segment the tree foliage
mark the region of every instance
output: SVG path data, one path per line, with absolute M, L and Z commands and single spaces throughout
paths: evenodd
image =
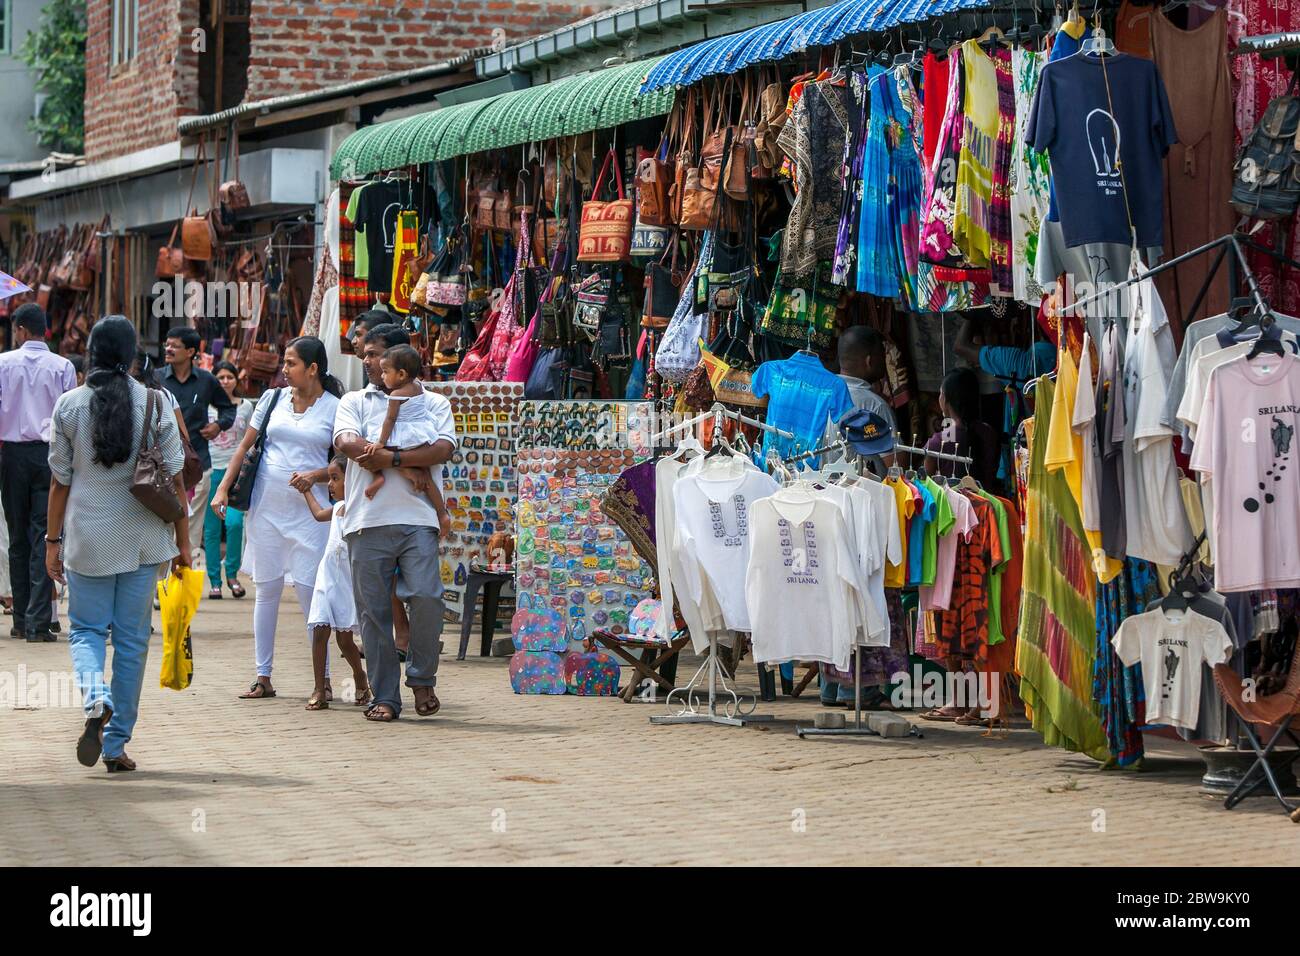
M 84 142 L 84 116 L 86 19 L 85 0 L 47 0 L 43 8 L 39 26 L 28 34 L 17 56 L 36 74 L 36 89 L 46 95 L 38 116 L 28 123 L 42 147 L 54 151 L 81 154 Z

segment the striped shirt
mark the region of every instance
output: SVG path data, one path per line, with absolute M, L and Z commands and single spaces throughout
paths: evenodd
M 131 453 L 128 460 L 108 468 L 94 462 L 90 405 L 94 390 L 88 386 L 77 387 L 61 396 L 53 409 L 49 463 L 54 480 L 71 487 L 64 522 L 64 561 L 68 569 L 82 576 L 99 577 L 134 572 L 144 565 L 162 564 L 177 555 L 174 526 L 163 522 L 130 493 L 138 454 L 148 390 L 136 381 L 130 382 L 134 406 Z M 155 410 L 161 409 L 160 438 L 165 470 L 172 476 L 180 472 L 185 460 L 176 419 L 167 402 L 155 402 Z

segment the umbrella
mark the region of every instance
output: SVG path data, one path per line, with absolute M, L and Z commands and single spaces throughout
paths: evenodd
M 0 271 L 0 301 L 22 293 L 31 291 L 30 287 L 8 274 Z

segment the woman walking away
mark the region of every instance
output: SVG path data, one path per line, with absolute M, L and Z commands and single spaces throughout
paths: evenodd
M 124 316 L 107 316 L 94 325 L 88 343 L 89 369 L 86 384 L 61 396 L 52 413 L 50 463 L 53 479 L 49 495 L 46 568 L 52 579 L 68 584 L 71 655 L 87 718 L 76 752 L 80 763 L 92 767 L 102 754 L 108 772 L 136 770 L 136 763 L 125 753 L 137 716 L 150 635 L 151 607 L 159 576 L 170 560 L 174 571 L 188 566 L 188 517 L 183 506 L 177 521 L 169 525 L 130 493 L 142 441 L 161 450 L 163 472 L 172 479 L 179 502 L 186 500 L 181 473 L 184 457 L 175 416 L 167 413 L 162 399 L 129 376 L 137 345 L 134 327 Z M 106 642 L 111 628 L 113 649 L 111 688 L 105 685 Z
M 246 593 L 237 576 L 241 563 L 244 528 L 243 511 L 228 507 L 224 520 L 210 509 L 211 502 L 249 426 L 254 403 L 237 396 L 238 371 L 231 363 L 222 361 L 214 365 L 214 376 L 236 406 L 236 419 L 233 427 L 221 432 L 208 442 L 213 469 L 211 484 L 212 490 L 205 513 L 203 541 L 206 567 L 211 585 L 209 599 L 222 599 L 222 577 L 221 535 L 224 526 L 226 541 L 224 566 L 226 583 L 234 598 L 243 598 Z M 216 409 L 209 408 L 209 421 L 217 421 Z
M 327 480 L 333 425 L 342 387 L 328 372 L 324 344 L 316 337 L 298 337 L 285 348 L 283 371 L 289 387 L 269 390 L 257 402 L 249 426 L 210 505 L 224 521 L 229 491 L 245 456 L 264 427 L 265 439 L 246 524 L 246 544 L 243 569 L 250 574 L 256 588 L 253 626 L 257 677 L 241 699 L 261 699 L 277 696 L 271 679 L 278 610 L 285 583 L 293 584 L 306 625 L 315 581 L 328 539 L 328 527 L 317 520 L 303 504 L 302 495 L 310 491 L 323 508 L 327 501 L 320 485 Z
M 335 503 L 332 508 L 321 506 L 311 491 L 304 494 L 307 506 L 318 522 L 330 524 L 328 541 L 324 557 L 319 566 L 308 620 L 313 632 L 312 658 L 315 688 L 306 705 L 306 710 L 321 710 L 329 707 L 326 670 L 329 635 L 332 629 L 336 634 L 339 648 L 352 670 L 356 690 L 354 703 L 359 706 L 368 705 L 372 699 L 360 653 L 354 639 L 358 621 L 352 585 L 347 543 L 343 540 L 341 519 L 344 513 L 344 489 L 345 459 L 337 455 L 330 460 L 328 468 L 330 496 Z

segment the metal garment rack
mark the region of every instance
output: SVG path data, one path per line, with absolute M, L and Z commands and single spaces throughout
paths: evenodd
M 895 444 L 891 453 L 903 453 L 942 460 L 952 461 L 956 463 L 973 464 L 973 458 L 966 456 L 962 456 L 950 453 L 932 451 L 914 446 Z M 793 464 L 828 452 L 846 447 L 846 442 L 842 439 L 797 455 L 782 460 L 786 464 Z
M 668 694 L 667 705 L 670 711 L 676 706 L 676 712 L 650 716 L 650 722 L 655 725 L 696 724 L 706 723 L 727 726 L 743 726 L 748 723 L 772 721 L 772 715 L 754 714 L 759 700 L 754 696 L 748 710 L 743 709 L 742 698 L 728 681 L 719 660 L 719 647 L 716 632 L 709 635 L 709 648 L 706 658 L 687 683 Z M 684 422 L 676 424 L 653 436 L 652 443 L 656 446 L 674 432 L 689 428 L 710 417 L 715 421 L 710 443 L 714 449 L 725 442 L 722 433 L 722 419 L 727 418 L 751 424 L 769 432 L 793 438 L 793 434 L 726 408 L 716 401 L 709 411 Z M 705 680 L 708 688 L 707 707 L 703 701 L 701 695 Z M 718 712 L 719 698 L 725 699 L 724 711 Z

